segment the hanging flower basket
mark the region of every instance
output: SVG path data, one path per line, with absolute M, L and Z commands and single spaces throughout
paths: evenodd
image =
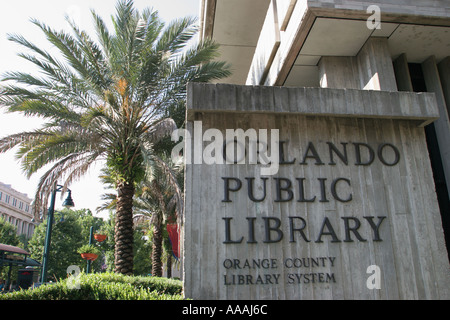
M 81 257 L 86 260 L 95 261 L 98 257 L 98 255 L 94 253 L 81 253 Z
M 97 259 L 100 253 L 100 252 L 95 246 L 91 244 L 92 245 L 84 245 L 77 250 L 78 253 L 82 255 L 81 256 L 83 259 L 93 261 Z
M 105 234 L 94 234 L 95 241 L 96 239 L 99 242 L 103 242 L 107 237 L 107 235 Z

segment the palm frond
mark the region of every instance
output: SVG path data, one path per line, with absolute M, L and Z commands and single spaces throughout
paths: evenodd
M 150 128 L 144 131 L 146 131 L 146 135 L 145 135 L 147 142 L 153 144 L 159 141 L 163 138 L 171 135 L 173 131 L 177 129 L 177 128 L 176 124 L 174 120 L 170 118 L 164 118 L 152 124 Z
M 177 208 L 176 206 L 177 215 L 177 219 L 179 223 L 182 221 L 184 204 L 183 195 L 182 189 L 179 184 L 179 178 L 182 167 L 170 161 L 165 161 L 161 158 L 155 155 L 153 155 L 154 162 L 156 163 L 156 167 L 160 169 L 163 174 L 165 181 L 169 186 L 169 188 L 173 190 L 173 194 L 176 198 Z
M 15 134 L 10 135 L 0 139 L 0 153 L 6 152 L 7 151 L 23 143 L 24 143 L 40 139 L 44 137 L 44 138 L 48 136 L 48 133 L 45 132 L 40 130 L 35 130 L 37 131 L 29 132 L 23 132 Z
M 172 55 L 181 52 L 186 46 L 189 41 L 194 37 L 198 30 L 198 28 L 195 24 L 198 19 L 191 17 L 187 17 L 179 19 L 173 20 L 165 29 L 160 38 L 156 47 L 158 51 L 163 52 L 170 52 Z
M 47 207 L 49 196 L 53 186 L 59 181 L 64 180 L 64 184 L 63 193 L 67 187 L 73 180 L 77 172 L 82 174 L 79 170 L 83 171 L 83 174 L 86 171 L 86 166 L 90 166 L 95 161 L 96 157 L 91 155 L 70 154 L 57 162 L 46 171 L 41 177 L 37 187 L 35 195 L 34 208 L 35 217 L 39 219 L 39 214 L 43 209 Z M 69 172 L 71 172 L 69 178 L 64 179 L 64 175 Z M 45 214 L 43 214 L 44 218 Z
M 117 195 L 112 193 L 107 193 L 102 195 L 101 200 L 103 201 L 101 205 L 96 208 L 96 212 L 99 212 L 107 210 L 109 211 L 114 209 L 116 207 L 117 203 Z

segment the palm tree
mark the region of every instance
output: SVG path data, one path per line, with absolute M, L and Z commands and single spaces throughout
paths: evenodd
M 152 276 L 162 277 L 162 264 L 163 234 L 163 227 L 165 222 L 169 221 L 173 222 L 179 220 L 179 213 L 182 202 L 182 193 L 180 188 L 183 178 L 183 167 L 178 164 L 174 164 L 167 156 L 162 155 L 161 158 L 156 158 L 152 161 L 152 165 L 148 167 L 146 178 L 139 184 L 139 191 L 135 200 L 134 205 L 137 212 L 150 217 L 150 223 L 153 227 L 152 240 Z
M 20 112 L 27 116 L 37 116 L 46 120 L 45 125 L 37 130 L 10 135 L 0 140 L 0 153 L 18 146 L 17 156 L 21 161 L 24 172 L 30 176 L 46 165 L 51 166 L 41 177 L 35 196 L 35 211 L 37 215 L 46 204 L 50 189 L 57 180 L 62 180 L 65 188 L 73 181 L 86 173 L 93 163 L 104 159 L 114 181 L 117 194 L 115 237 L 115 271 L 131 275 L 133 267 L 133 215 L 132 211 L 135 186 L 144 176 L 146 163 L 153 158 L 152 145 L 175 128 L 173 120 L 164 117 L 166 109 L 185 100 L 187 81 L 207 81 L 229 76 L 229 67 L 224 62 L 212 61 L 217 55 L 218 45 L 208 40 L 188 46 L 196 33 L 195 19 L 187 18 L 175 20 L 166 26 L 159 18 L 156 11 L 145 9 L 141 13 L 134 8 L 133 1 L 120 0 L 116 6 L 116 15 L 112 18 L 113 30 L 108 30 L 103 19 L 93 11 L 92 12 L 98 38 L 97 42 L 67 19 L 72 28 L 71 33 L 55 30 L 36 20 L 31 20 L 45 35 L 50 44 L 57 48 L 61 57 L 57 57 L 38 47 L 20 35 L 10 35 L 9 39 L 21 45 L 31 53 L 20 53 L 21 57 L 37 66 L 41 72 L 40 76 L 21 72 L 9 72 L 2 79 L 7 82 L 0 90 L 0 103 L 11 112 Z

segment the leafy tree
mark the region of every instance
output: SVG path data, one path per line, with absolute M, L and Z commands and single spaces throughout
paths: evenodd
M 83 239 L 80 225 L 76 223 L 76 216 L 66 214 L 63 219 L 62 213 L 56 212 L 54 216 L 54 223 L 52 227 L 52 233 L 48 264 L 48 275 L 55 280 L 59 278 L 65 277 L 67 268 L 71 265 L 80 265 L 82 261 L 79 254 L 76 253 L 76 249 L 82 245 Z M 37 226 L 32 237 L 29 242 L 29 249 L 31 254 L 31 258 L 38 261 L 42 261 L 47 225 L 47 220 L 44 222 Z
M 52 232 L 48 268 L 48 275 L 54 279 L 65 278 L 67 273 L 67 268 L 71 265 L 75 265 L 79 266 L 81 270 L 86 268 L 86 263 L 77 252 L 77 249 L 84 245 L 89 243 L 89 235 L 91 226 L 98 228 L 104 223 L 102 219 L 94 217 L 90 210 L 84 209 L 75 211 L 67 209 L 64 209 L 59 212 L 55 212 L 54 219 L 54 224 L 52 227 Z M 42 261 L 43 251 L 47 226 L 47 219 L 45 222 L 40 224 L 36 229 L 31 239 L 30 239 L 28 248 L 32 258 L 38 261 Z M 97 259 L 92 266 L 97 270 L 100 270 L 102 259 Z
M 101 271 L 112 272 L 114 271 L 114 251 L 115 246 L 114 235 L 115 224 L 114 220 L 114 216 L 111 212 L 108 220 L 104 221 L 104 223 L 101 227 L 102 233 L 107 235 L 106 240 L 101 243 L 105 260 L 105 265 L 101 266 Z M 97 228 L 94 232 L 98 230 Z
M 17 234 L 17 228 L 10 223 L 8 222 L 4 219 L 0 217 L 0 243 L 15 246 L 19 246 L 20 242 L 20 238 Z
M 24 247 L 20 240 L 21 240 L 19 236 L 17 236 L 17 228 L 13 225 L 4 219 L 0 217 L 0 243 L 14 246 L 19 247 Z M 8 272 L 9 268 L 2 268 L 0 271 L 0 279 L 6 279 L 8 276 Z M 16 275 L 18 268 L 14 266 L 10 274 Z
M 134 241 L 134 254 L 135 256 L 134 275 L 139 275 L 146 276 L 151 274 L 152 270 L 152 262 L 151 257 L 152 247 L 151 243 L 145 235 L 145 227 L 141 225 L 135 226 Z
M 72 33 L 57 31 L 36 20 L 31 20 L 46 36 L 48 41 L 60 52 L 63 61 L 19 35 L 10 35 L 9 39 L 21 45 L 32 53 L 20 53 L 21 57 L 37 66 L 41 72 L 40 76 L 22 72 L 8 72 L 2 80 L 14 82 L 0 89 L 0 102 L 11 112 L 20 112 L 27 116 L 39 116 L 47 121 L 41 129 L 10 135 L 0 140 L 0 153 L 19 146 L 17 154 L 28 177 L 50 163 L 50 168 L 42 176 L 36 191 L 35 212 L 46 206 L 49 191 L 57 180 L 64 180 L 65 188 L 75 179 L 83 175 L 97 160 L 104 159 L 114 180 L 117 193 L 117 201 L 115 221 L 115 271 L 124 274 L 133 274 L 133 196 L 135 192 L 135 185 L 143 179 L 146 163 L 154 157 L 153 145 L 175 128 L 174 121 L 166 118 L 168 108 L 178 106 L 185 98 L 187 81 L 208 81 L 225 77 L 230 74 L 228 66 L 223 62 L 212 61 L 217 55 L 218 45 L 209 40 L 187 46 L 196 33 L 195 19 L 187 18 L 175 20 L 166 26 L 159 18 L 157 12 L 148 8 L 138 13 L 131 0 L 120 0 L 116 6 L 116 15 L 112 18 L 113 30 L 108 30 L 104 21 L 98 14 L 92 13 L 98 37 L 96 42 L 71 21 Z

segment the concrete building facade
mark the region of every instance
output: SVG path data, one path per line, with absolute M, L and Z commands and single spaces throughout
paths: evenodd
M 233 74 L 228 78 L 219 82 L 240 85 L 255 85 L 297 87 L 309 87 L 387 91 L 430 92 L 435 93 L 440 116 L 436 121 L 424 124 L 435 184 L 429 187 L 436 189 L 448 249 L 450 246 L 450 130 L 449 117 L 450 95 L 450 0 L 410 0 L 201 0 L 201 38 L 210 38 L 220 43 L 221 59 L 231 63 Z
M 33 217 L 31 202 L 33 201 L 28 196 L 12 188 L 13 186 L 0 182 L 0 217 L 4 220 L 10 223 L 17 228 L 17 235 L 23 235 L 28 238 L 32 237 L 35 227 L 35 223 L 32 221 Z
M 448 251 L 450 247 L 449 204 L 450 164 L 450 132 L 448 107 L 450 103 L 450 1 L 377 0 L 201 0 L 201 38 L 211 38 L 220 44 L 220 59 L 231 63 L 233 75 L 217 84 L 188 84 L 185 142 L 185 213 L 183 217 L 183 268 L 184 292 L 187 297 L 199 299 L 450 299 L 450 280 Z M 240 151 L 229 159 L 230 145 Z M 266 165 L 275 166 L 275 172 L 262 171 Z

